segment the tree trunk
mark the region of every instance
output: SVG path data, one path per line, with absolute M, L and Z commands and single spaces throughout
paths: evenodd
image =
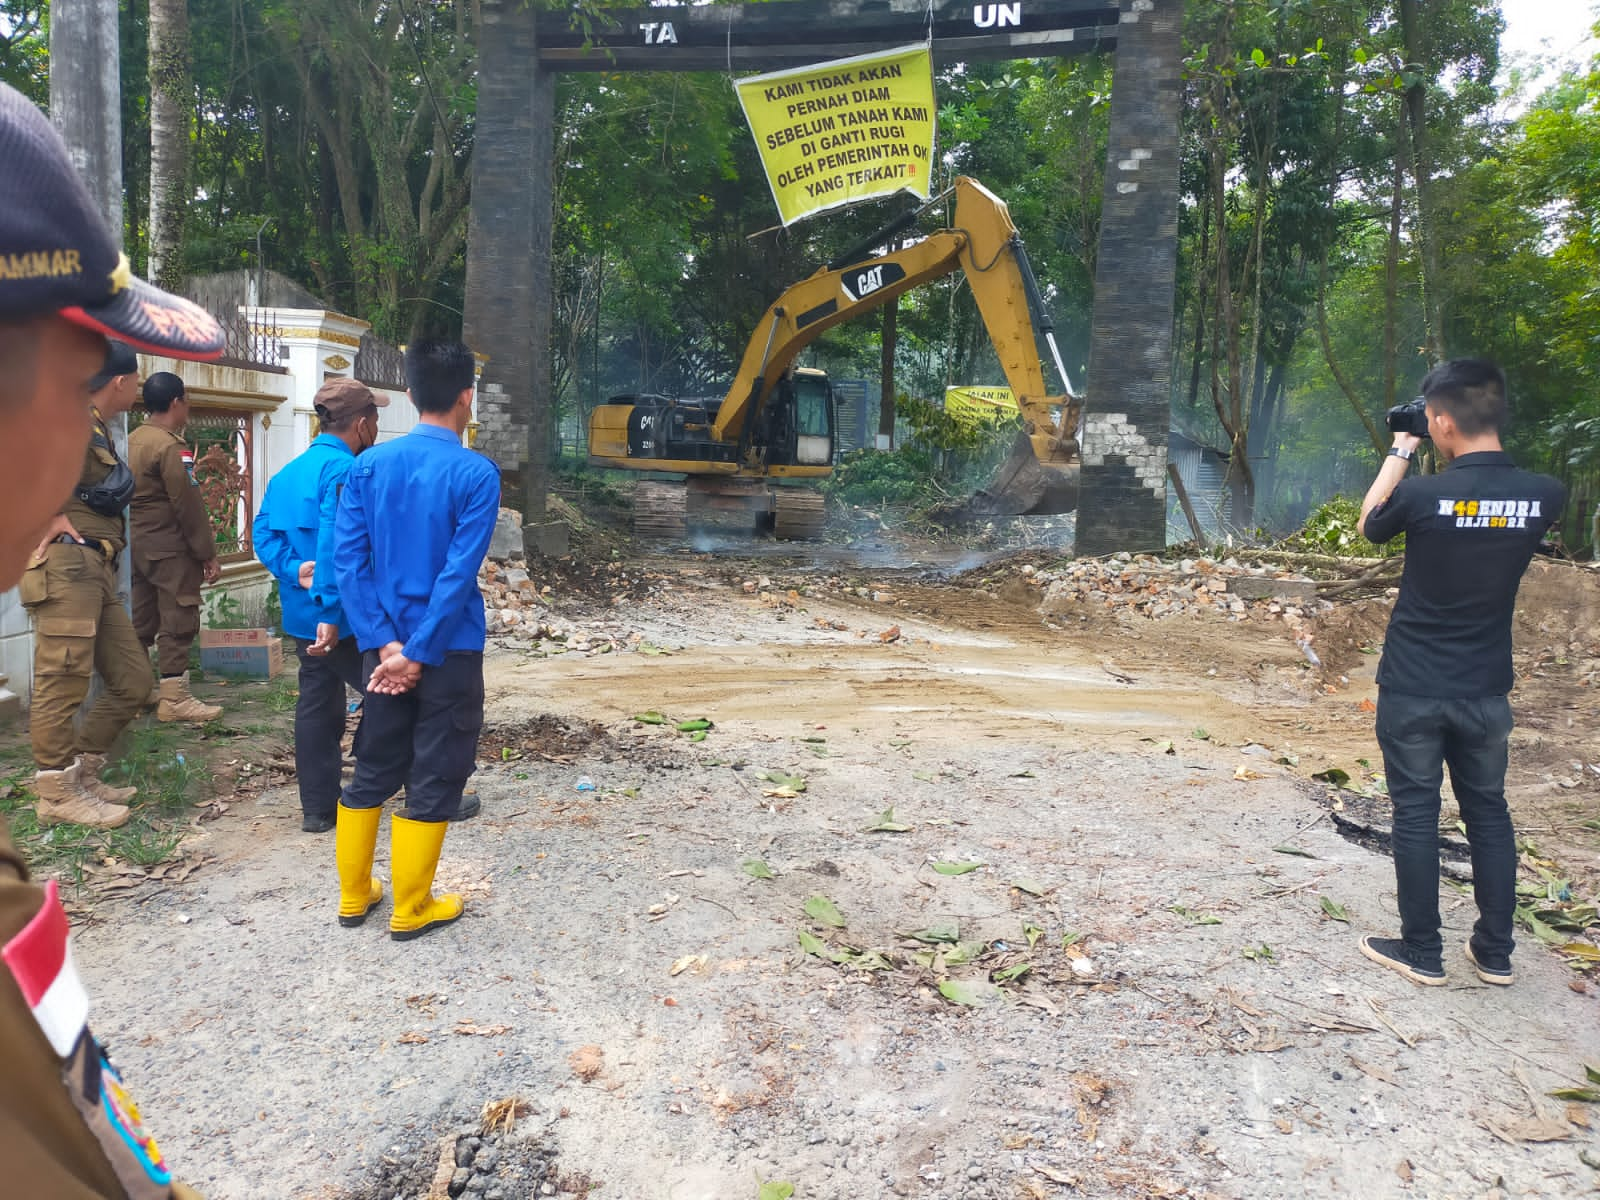
M 1417 200 L 1416 235 L 1420 251 L 1422 300 L 1428 355 L 1431 362 L 1442 362 L 1446 356 L 1443 325 L 1444 295 L 1433 224 L 1431 160 L 1427 127 L 1426 80 L 1426 55 L 1418 0 L 1398 0 L 1407 66 L 1414 79 L 1403 95 L 1410 142 L 1410 159 Z
M 149 227 L 149 271 L 152 281 L 163 288 L 178 290 L 183 282 L 183 234 L 190 196 L 187 179 L 192 91 L 187 0 L 149 0 L 149 61 L 151 145 Z
M 878 447 L 886 449 L 892 448 L 895 417 L 896 384 L 895 371 L 899 301 L 897 297 L 884 305 L 882 315 L 880 373 L 881 387 L 878 429 Z M 892 239 L 887 250 L 892 253 L 900 243 Z

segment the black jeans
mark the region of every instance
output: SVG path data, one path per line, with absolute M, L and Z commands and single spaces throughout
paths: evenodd
M 440 666 L 424 666 L 419 683 L 409 691 L 396 696 L 366 692 L 355 746 L 357 763 L 353 779 L 345 789 L 343 804 L 354 809 L 379 807 L 405 786 L 409 817 L 420 822 L 444 822 L 456 816 L 466 782 L 475 769 L 478 739 L 482 728 L 484 701 L 483 660 L 482 652 L 449 652 Z M 366 652 L 362 663 L 363 685 L 379 662 L 376 652 Z
M 1376 724 L 1394 816 L 1393 848 L 1402 939 L 1430 965 L 1441 962 L 1438 829 L 1442 768 L 1447 765 L 1471 849 L 1475 899 L 1479 913 L 1471 942 L 1480 959 L 1501 959 L 1512 954 L 1517 854 L 1513 829 L 1504 794 L 1508 736 L 1513 723 L 1506 696 L 1448 700 L 1408 695 L 1380 688 Z
M 361 655 L 353 637 L 346 636 L 326 655 L 315 656 L 306 653 L 311 642 L 295 638 L 295 649 L 299 662 L 299 690 L 295 718 L 295 760 L 302 808 L 305 815 L 334 818 L 341 792 L 342 740 L 347 718 L 346 686 L 362 692 L 365 681 L 361 674 Z

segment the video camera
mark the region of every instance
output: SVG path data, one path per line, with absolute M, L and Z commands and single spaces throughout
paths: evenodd
M 1408 434 L 1424 439 L 1429 439 L 1428 421 L 1425 397 L 1419 396 L 1410 401 L 1391 407 L 1386 413 L 1386 425 L 1391 432 Z

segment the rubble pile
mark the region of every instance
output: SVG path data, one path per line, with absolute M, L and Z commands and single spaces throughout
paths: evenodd
M 1252 618 L 1280 619 L 1289 624 L 1334 608 L 1331 602 L 1317 599 L 1315 581 L 1272 566 L 1244 564 L 1232 557 L 1221 561 L 1206 557 L 1172 561 L 1124 552 L 1109 559 L 1079 559 L 1045 571 L 1024 565 L 1019 572 L 1044 593 L 1040 610 L 1047 616 L 1065 616 L 1084 604 L 1129 611 L 1152 619 L 1211 611 L 1235 621 Z

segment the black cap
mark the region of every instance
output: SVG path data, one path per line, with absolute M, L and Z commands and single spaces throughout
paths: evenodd
M 120 376 L 137 374 L 138 368 L 137 355 L 126 343 L 111 338 L 107 343 L 107 354 L 101 370 L 90 380 L 89 389 L 93 393 L 103 388 L 112 380 Z
M 0 237 L 0 321 L 19 321 L 54 312 L 81 326 L 124 341 L 139 350 L 187 359 L 209 360 L 221 356 L 224 335 L 214 317 L 196 305 L 135 278 L 72 163 L 62 139 L 41 112 L 15 89 L 0 83 Z

